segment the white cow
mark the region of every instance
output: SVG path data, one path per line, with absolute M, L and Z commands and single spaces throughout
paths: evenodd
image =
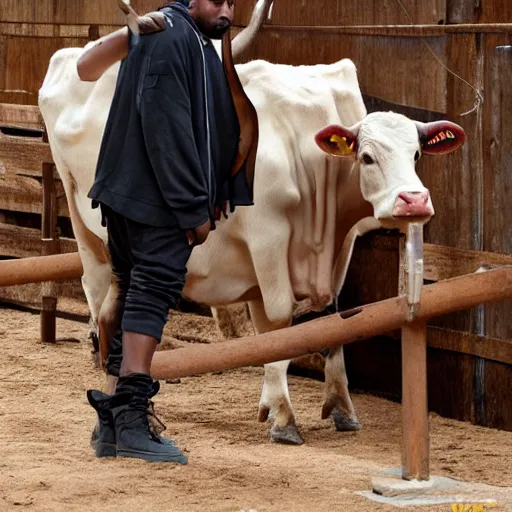
M 195 248 L 189 262 L 184 297 L 214 307 L 247 301 L 256 333 L 287 327 L 295 315 L 326 309 L 341 290 L 356 236 L 379 226 L 401 226 L 413 217 L 426 223 L 434 212 L 429 194 L 415 172 L 415 163 L 423 152 L 438 153 L 455 149 L 464 141 L 462 128 L 447 122 L 423 125 L 393 112 L 367 114 L 360 92 L 355 65 L 347 59 L 328 65 L 291 67 L 256 60 L 236 67 L 242 83 L 258 114 L 260 135 L 255 175 L 254 206 L 240 208 L 226 220 L 222 220 L 204 245 Z M 82 83 L 77 76 L 76 62 L 83 49 L 59 50 L 53 57 L 40 93 L 39 103 L 47 128 L 54 159 L 66 191 L 73 226 L 84 268 L 83 285 L 94 321 L 110 316 L 115 288 L 111 285 L 111 271 L 105 246 L 107 234 L 101 224 L 98 210 L 92 210 L 87 195 L 93 181 L 100 143 L 114 89 L 118 66 L 113 67 L 96 83 Z M 258 418 L 262 421 L 272 417 L 271 440 L 278 442 L 299 444 L 303 441 L 297 429 L 288 391 L 286 374 L 289 360 L 266 365 Z M 332 416 L 339 431 L 360 428 L 348 391 L 342 349 L 332 350 L 326 361 L 323 418 Z

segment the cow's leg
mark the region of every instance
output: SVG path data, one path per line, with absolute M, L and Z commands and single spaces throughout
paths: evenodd
M 212 314 L 217 323 L 218 328 L 225 339 L 233 339 L 252 335 L 253 333 L 250 327 L 250 320 L 248 308 L 246 303 L 240 303 L 238 304 L 211 308 Z
M 299 432 L 296 425 L 293 410 L 290 399 L 287 380 L 287 370 L 291 360 L 286 360 L 264 365 L 265 374 L 259 406 L 258 421 L 265 422 L 269 417 L 273 422 L 270 438 L 272 442 L 297 445 L 305 443 Z M 290 322 L 283 325 L 270 324 L 265 312 L 262 300 L 250 302 L 249 307 L 256 335 L 288 326 Z
M 83 272 L 81 280 L 83 289 L 89 306 L 93 328 L 92 334 L 97 336 L 98 322 L 101 307 L 108 291 L 111 280 L 111 267 L 109 262 L 107 249 L 101 239 L 88 229 L 83 221 L 75 200 L 75 188 L 69 174 L 61 164 L 58 168 L 65 190 L 71 222 L 82 264 Z
M 102 358 L 102 364 L 106 363 L 107 377 L 107 381 L 104 387 L 104 392 L 108 394 L 113 394 L 119 373 L 120 366 L 122 358 L 122 346 L 120 329 L 124 304 L 124 295 L 120 295 L 119 290 L 119 284 L 117 278 L 112 274 L 112 281 L 100 311 L 98 325 L 99 329 L 100 347 L 100 355 Z M 117 332 L 117 339 L 114 338 Z
M 355 411 L 348 389 L 348 381 L 345 368 L 344 355 L 342 346 L 330 350 L 325 362 L 325 368 L 324 372 L 325 376 L 324 401 L 322 409 L 322 419 L 326 419 L 332 415 L 337 431 L 356 431 L 361 429 L 361 425 L 358 420 Z
M 101 308 L 99 321 L 101 354 L 106 365 L 107 375 L 106 392 L 110 391 L 115 385 L 120 372 L 123 356 L 123 345 L 122 341 L 123 335 L 121 327 L 128 292 L 130 287 L 133 265 L 128 255 L 109 240 L 109 247 L 112 263 L 112 269 L 110 286 L 106 297 Z M 116 377 L 115 381 L 112 376 Z
M 92 334 L 97 336 L 101 334 L 99 327 L 100 312 L 108 291 L 111 278 L 111 268 L 109 263 L 102 261 L 91 251 L 89 247 L 83 247 L 79 242 L 78 246 L 83 268 L 83 274 L 81 279 L 84 292 L 90 309 L 93 328 Z M 98 357 L 99 353 L 95 353 L 95 357 L 97 358 L 96 363 L 98 366 L 99 361 Z

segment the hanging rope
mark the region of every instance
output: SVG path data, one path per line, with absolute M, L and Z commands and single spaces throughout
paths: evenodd
M 474 104 L 473 108 L 466 112 L 459 114 L 459 117 L 464 117 L 478 110 L 483 103 L 483 97 L 480 91 L 476 87 L 456 73 L 446 66 L 427 42 L 422 38 L 421 41 L 429 51 L 437 62 L 449 73 L 460 80 L 472 89 L 473 89 L 476 95 Z M 412 18 L 402 2 L 402 0 L 397 0 L 398 3 L 403 11 L 407 17 L 411 25 L 414 25 Z M 420 32 L 422 32 L 422 28 L 420 26 Z

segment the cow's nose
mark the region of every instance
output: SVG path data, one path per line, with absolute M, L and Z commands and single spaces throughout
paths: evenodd
M 393 209 L 393 217 L 428 217 L 433 214 L 432 207 L 428 204 L 429 196 L 429 191 L 423 192 L 401 192 L 398 196 Z
M 398 197 L 403 200 L 407 204 L 426 204 L 428 200 L 429 196 L 428 190 L 427 192 L 415 192 L 417 193 L 404 192 L 400 193 Z

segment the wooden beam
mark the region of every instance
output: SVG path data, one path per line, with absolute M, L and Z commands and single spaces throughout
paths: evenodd
M 34 308 L 40 311 L 41 305 L 41 283 L 32 283 L 23 285 L 0 287 L 0 303 L 20 305 Z M 58 290 L 59 302 L 64 299 L 72 299 L 78 303 L 83 303 L 87 308 L 87 303 L 80 279 L 61 281 L 56 284 L 56 290 Z
M 42 116 L 38 107 L 29 105 L 4 104 L 0 103 L 0 127 L 28 128 L 29 129 L 44 131 L 45 125 Z
M 512 342 L 508 340 L 486 337 L 466 332 L 431 326 L 427 326 L 427 346 L 434 349 L 478 357 L 493 362 L 505 365 L 512 366 Z M 294 361 L 295 365 L 318 372 L 323 372 L 324 364 L 324 358 L 319 354 L 314 354 L 314 357 L 306 355 L 303 359 Z M 386 336 L 390 341 L 397 342 L 401 342 L 401 331 L 396 331 Z
M 402 477 L 407 480 L 429 480 L 429 433 L 427 387 L 427 334 L 426 323 L 422 321 L 417 321 L 405 325 L 402 329 L 402 421 L 403 425 Z
M 442 25 L 345 25 L 322 26 L 302 25 L 285 25 L 273 24 L 265 25 L 260 29 L 263 31 L 273 29 L 278 31 L 295 30 L 315 31 L 327 33 L 347 34 L 373 36 L 410 37 L 423 37 L 442 36 L 455 33 L 487 33 L 508 34 L 512 33 L 512 23 L 494 23 L 490 24 L 464 24 Z M 107 24 L 103 25 L 43 24 L 33 24 L 17 22 L 0 23 L 0 36 L 51 38 L 84 38 L 84 43 L 90 38 L 91 26 L 97 28 L 100 37 L 110 33 L 124 26 L 124 21 L 118 25 Z M 242 23 L 234 26 L 234 34 L 242 30 L 246 25 Z
M 505 340 L 480 336 L 470 333 L 430 326 L 427 328 L 427 343 L 429 347 L 444 350 L 470 355 L 505 364 L 512 365 L 512 342 Z
M 41 232 L 37 229 L 23 227 L 13 224 L 8 224 L 0 222 L 0 257 L 21 258 L 33 257 L 41 255 L 42 249 Z M 66 238 L 60 238 L 61 252 L 68 253 L 77 251 L 77 244 L 74 239 Z
M 444 245 L 424 243 L 424 275 L 426 280 L 435 282 L 456 277 L 477 271 L 481 266 L 487 266 L 492 268 L 512 265 L 512 254 L 506 254 L 494 252 L 455 248 Z M 383 231 L 365 235 L 371 251 L 376 250 L 393 250 L 396 244 L 393 236 L 388 235 Z M 357 244 L 355 250 L 357 255 L 358 248 Z
M 50 23 L 29 23 L 17 22 L 5 23 L 0 23 L 0 36 L 23 37 L 52 38 L 58 37 L 61 38 L 72 38 L 76 39 L 83 38 L 85 43 L 89 38 L 91 30 L 91 26 L 96 26 L 101 33 L 110 33 L 120 28 L 119 25 L 77 25 L 71 24 L 61 25 L 57 25 Z
M 43 142 L 41 138 L 14 137 L 5 135 L 0 132 L 0 165 L 7 174 L 31 175 L 36 171 L 40 174 L 43 163 L 52 163 L 53 159 L 49 143 Z
M 172 378 L 261 364 L 282 360 L 291 359 L 320 351 L 325 348 L 329 348 L 365 339 L 401 328 L 405 324 L 407 316 L 407 297 L 397 297 L 358 308 L 348 312 L 332 315 L 292 327 L 255 336 L 226 341 L 211 345 L 203 345 L 165 352 L 157 352 L 153 360 L 152 375 L 157 379 Z M 426 321 L 430 318 L 470 308 L 479 304 L 512 298 L 512 268 L 508 267 L 465 276 L 429 285 L 424 287 L 419 310 L 415 319 Z
M 329 35 L 339 34 L 340 35 L 362 35 L 370 37 L 414 37 L 418 38 L 437 37 L 453 34 L 497 33 L 506 34 L 512 34 L 512 23 L 504 23 L 502 24 L 471 24 L 449 25 L 362 25 L 343 26 L 279 25 L 262 25 L 261 32 L 285 32 L 298 30 Z
M 48 281 L 55 281 L 75 279 L 80 278 L 82 274 L 82 266 L 79 253 L 69 253 L 56 255 L 7 260 L 0 261 L 0 286 L 10 286 Z
M 512 265 L 512 255 L 499 253 L 455 248 L 441 245 L 431 244 L 424 244 L 425 279 L 431 281 L 438 281 L 455 277 L 473 272 L 484 266 L 496 267 Z
M 56 190 L 54 176 L 54 167 L 53 163 L 44 163 L 42 166 L 42 223 L 41 232 L 42 250 L 41 255 L 46 256 L 52 255 L 60 253 L 60 246 L 57 233 L 57 205 Z M 42 282 L 41 290 L 42 298 L 42 305 L 40 315 L 40 324 L 41 342 L 46 343 L 55 343 L 56 339 L 56 326 L 57 294 L 54 281 Z
M 15 212 L 31 213 L 38 214 L 42 214 L 42 186 L 39 180 L 31 177 L 12 175 L 6 173 L 0 181 L 0 210 Z M 57 192 L 57 216 L 69 217 L 69 212 L 65 195 L 62 184 L 59 180 L 56 184 Z M 1 139 L 0 141 L 0 152 L 1 150 Z

